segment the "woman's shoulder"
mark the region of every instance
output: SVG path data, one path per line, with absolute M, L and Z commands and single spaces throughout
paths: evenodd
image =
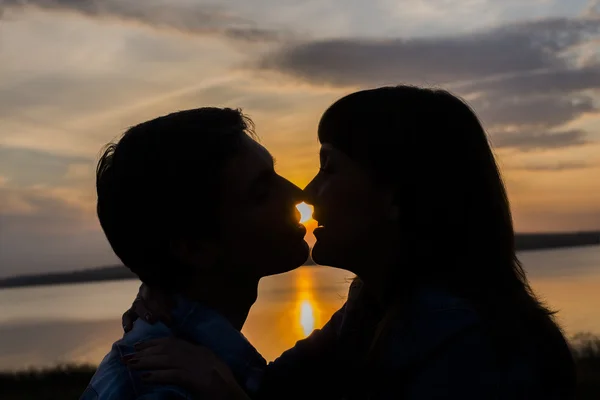
M 408 310 L 394 318 L 384 341 L 385 353 L 391 355 L 392 362 L 399 366 L 421 362 L 444 349 L 451 346 L 464 345 L 467 338 L 473 346 L 479 348 L 488 346 L 484 338 L 481 319 L 475 308 L 466 301 L 441 290 L 429 289 L 423 289 L 416 292 Z
M 456 377 L 466 374 L 471 376 L 473 380 L 491 385 L 499 385 L 508 390 L 519 388 L 526 390 L 539 390 L 542 384 L 544 372 L 540 365 L 541 355 L 534 351 L 536 347 L 532 345 L 529 352 L 509 346 L 498 346 L 497 337 L 491 334 L 489 326 L 476 308 L 461 298 L 437 290 L 425 290 L 418 294 L 409 313 L 395 320 L 389 333 L 386 337 L 382 367 L 396 377 L 401 375 L 426 377 L 432 382 L 438 379 L 460 380 Z M 522 339 L 528 343 L 535 339 L 527 337 Z
M 416 291 L 406 311 L 398 315 L 393 322 L 391 332 L 392 337 L 400 337 L 404 340 L 410 337 L 418 341 L 420 346 L 434 347 L 458 335 L 477 330 L 481 326 L 482 322 L 480 315 L 468 301 L 441 289 L 429 288 L 423 288 Z

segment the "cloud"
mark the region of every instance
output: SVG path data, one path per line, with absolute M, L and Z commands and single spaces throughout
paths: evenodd
M 62 187 L 38 187 L 18 188 L 6 186 L 0 188 L 0 276 L 37 272 L 45 272 L 84 268 L 105 264 L 116 263 L 117 259 L 112 252 L 99 226 L 94 213 L 94 197 L 78 190 Z
M 492 79 L 473 82 L 464 85 L 458 86 L 458 90 L 467 93 L 494 93 L 495 95 L 510 96 L 516 93 L 522 93 L 526 95 L 536 95 L 543 94 L 545 95 L 568 94 L 590 89 L 596 89 L 600 88 L 600 65 L 591 65 L 579 68 L 573 67 L 569 67 L 518 74 L 511 76 L 503 76 L 496 79 Z
M 148 1 L 138 2 L 127 0 L 3 0 L 0 6 L 0 17 L 3 10 L 23 10 L 29 7 L 58 12 L 72 12 L 92 18 L 105 18 L 131 22 L 157 29 L 165 29 L 193 35 L 219 35 L 235 40 L 247 42 L 279 42 L 286 38 L 287 34 L 283 31 L 259 28 L 256 24 L 241 17 L 235 15 L 219 6 L 202 4 Z
M 495 134 L 492 137 L 492 143 L 497 148 L 507 148 L 518 149 L 522 151 L 531 151 L 545 149 L 553 149 L 562 148 L 587 144 L 590 141 L 586 138 L 587 134 L 584 130 L 575 130 L 560 131 L 548 133 L 549 132 L 529 131 L 520 131 L 507 133 Z
M 550 172 L 567 171 L 585 169 L 593 166 L 589 163 L 583 162 L 557 162 L 559 163 L 535 164 L 527 164 L 519 166 L 513 166 L 508 168 L 511 170 L 516 170 L 534 172 Z
M 430 82 L 440 84 L 479 79 L 497 75 L 553 68 L 567 67 L 567 62 L 560 53 L 600 33 L 600 19 L 579 19 L 557 18 L 512 24 L 485 31 L 450 37 L 395 39 L 338 39 L 307 42 L 292 46 L 287 46 L 265 56 L 257 65 L 262 69 L 275 70 L 317 83 L 354 86 L 370 86 L 393 82 L 423 83 Z
M 598 207 L 566 208 L 558 208 L 555 206 L 550 209 L 536 205 L 532 207 L 524 207 L 517 205 L 513 209 L 513 213 L 515 221 L 515 230 L 518 232 L 548 232 L 597 230 L 600 225 L 600 210 Z
M 14 147 L 0 146 L 0 174 L 13 185 L 24 187 L 36 185 L 55 185 L 60 183 L 73 167 L 71 165 L 92 165 L 94 161 L 86 157 L 72 156 L 64 156 L 42 151 L 24 148 Z
M 400 83 L 430 86 L 442 85 L 467 99 L 492 135 L 498 147 L 527 151 L 558 148 L 587 144 L 586 131 L 570 129 L 569 124 L 588 113 L 596 113 L 598 109 L 589 91 L 600 88 L 600 64 L 588 57 L 582 63 L 581 52 L 600 38 L 600 18 L 589 15 L 575 18 L 551 18 L 512 23 L 485 30 L 447 37 L 372 39 L 336 39 L 304 42 L 296 45 L 283 47 L 264 56 L 256 64 L 257 69 L 287 75 L 313 84 L 356 88 Z
M 58 234 L 68 232 L 79 227 L 93 218 L 90 208 L 72 198 L 65 198 L 58 194 L 56 189 L 52 189 L 41 187 L 36 187 L 21 189 L 6 187 L 0 189 L 0 201 L 3 205 L 1 213 L 3 231 L 8 228 L 12 232 L 44 232 Z
M 504 126 L 519 126 L 550 127 L 560 126 L 573 120 L 585 113 L 592 112 L 596 110 L 593 100 L 588 97 L 581 97 L 573 98 L 562 96 L 529 97 L 525 95 L 521 97 L 509 97 L 488 95 L 470 102 L 488 128 L 492 129 Z
M 64 176 L 65 180 L 70 181 L 80 181 L 80 180 L 93 178 L 95 173 L 94 169 L 95 163 L 91 163 L 87 162 L 88 163 L 77 163 L 69 164 L 66 172 Z
M 8 240 L 2 233 L 21 234 L 43 234 L 62 235 L 92 228 L 96 230 L 95 213 L 95 195 L 93 183 L 94 161 L 85 157 L 67 156 L 36 150 L 2 146 L 0 150 L 0 206 L 0 240 Z

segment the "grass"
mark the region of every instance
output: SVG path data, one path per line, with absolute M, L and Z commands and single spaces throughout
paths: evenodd
M 0 398 L 3 400 L 57 400 L 62 399 L 67 400 L 79 398 L 89 383 L 96 369 L 96 366 L 84 365 L 61 365 L 56 367 L 48 369 L 35 369 L 10 373 L 0 373 Z
M 577 363 L 578 387 L 577 400 L 595 400 L 600 399 L 600 337 L 587 333 L 578 333 L 572 340 L 572 347 Z
M 62 365 L 55 368 L 23 371 L 11 373 L 0 373 L 0 399 L 5 400 L 65 400 L 78 399 L 87 386 L 96 368 L 95 366 L 85 365 Z M 578 388 L 576 400 L 600 400 L 600 337 L 584 333 L 580 333 L 573 338 L 572 342 L 574 354 L 577 361 L 578 379 Z

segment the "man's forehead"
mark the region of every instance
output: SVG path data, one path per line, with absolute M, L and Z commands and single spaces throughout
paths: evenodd
M 257 157 L 268 163 L 272 165 L 274 161 L 273 157 L 269 151 L 263 146 L 259 143 L 251 138 L 247 136 L 244 139 L 247 144 L 250 153 L 254 152 Z
M 224 171 L 224 179 L 227 183 L 226 187 L 228 191 L 232 191 L 236 192 L 245 191 L 252 183 L 257 178 L 261 175 L 272 171 L 274 161 L 272 156 L 265 147 L 260 144 L 249 137 L 244 137 L 241 148 L 238 154 L 233 157 L 228 163 Z
M 263 146 L 250 137 L 244 136 L 241 140 L 239 149 L 235 155 L 230 159 L 228 169 L 245 168 L 264 168 L 265 166 L 272 167 L 274 162 L 273 158 L 269 151 Z

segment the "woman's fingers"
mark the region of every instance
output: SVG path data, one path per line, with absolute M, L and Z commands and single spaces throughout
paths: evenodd
M 214 354 L 206 347 L 192 343 L 180 338 L 172 337 L 165 337 L 163 338 L 151 339 L 134 345 L 136 352 L 140 354 L 157 354 L 162 353 L 174 356 L 181 356 L 186 358 L 203 359 L 214 359 Z
M 183 371 L 178 369 L 164 369 L 158 370 L 145 372 L 141 375 L 141 379 L 144 383 L 149 384 L 176 385 L 184 385 Z
M 176 360 L 173 360 L 173 358 L 163 354 L 156 355 L 148 355 L 140 357 L 138 354 L 130 358 L 124 357 L 123 361 L 127 366 L 129 368 L 135 370 L 165 370 L 178 368 Z
M 140 352 L 147 349 L 153 348 L 166 349 L 170 344 L 174 344 L 181 339 L 177 339 L 172 337 L 163 337 L 161 338 L 151 339 L 141 342 L 135 344 L 134 347 L 137 352 Z
M 168 355 L 174 359 L 197 360 L 199 362 L 208 357 L 213 358 L 211 352 L 202 346 L 189 343 L 181 339 L 170 337 L 162 338 L 153 339 L 135 344 L 134 347 L 136 353 L 125 357 L 132 357 L 139 358 L 156 355 Z
M 183 340 L 171 337 L 150 340 L 136 346 L 136 353 L 123 357 L 123 361 L 131 370 L 142 371 L 142 381 L 147 384 L 166 384 L 179 386 L 188 390 L 201 398 L 225 398 L 248 399 L 235 381 L 229 369 L 208 350 L 202 346 L 192 344 Z

